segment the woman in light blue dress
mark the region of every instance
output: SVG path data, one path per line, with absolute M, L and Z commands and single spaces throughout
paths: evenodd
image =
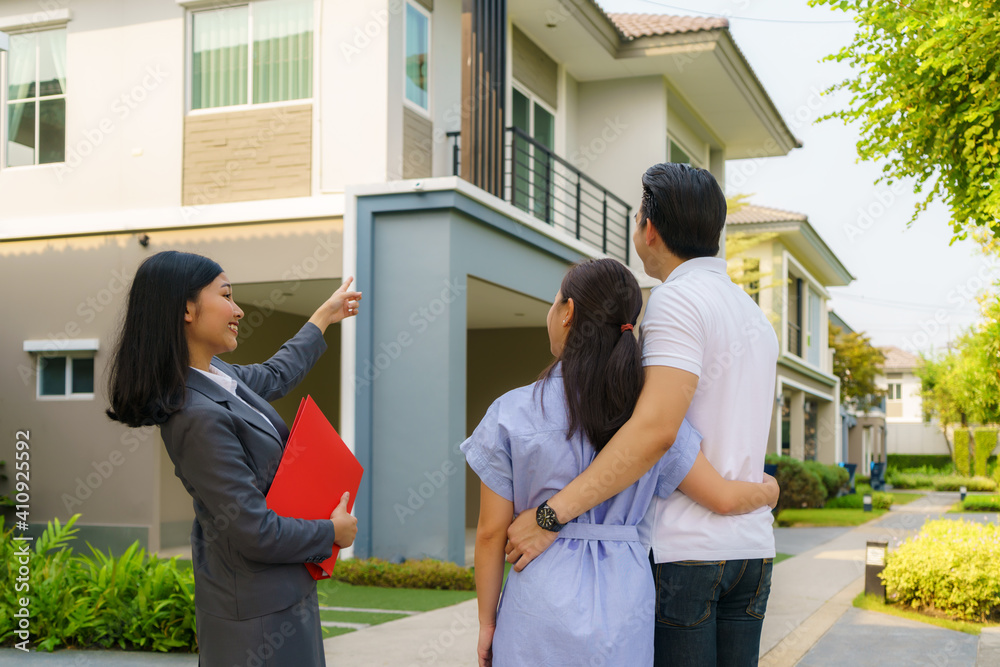
M 480 626 L 479 665 L 505 667 L 652 665 L 655 593 L 648 557 L 648 530 L 641 523 L 654 494 L 663 497 L 678 489 L 714 511 L 748 511 L 777 502 L 778 488 L 772 477 L 760 484 L 723 480 L 699 451 L 700 436 L 685 420 L 670 451 L 635 484 L 561 528 L 558 540 L 521 573 L 511 570 L 501 597 L 507 529 L 516 513 L 539 506 L 581 473 L 633 411 L 643 382 L 640 348 L 632 332 L 642 305 L 640 288 L 629 270 L 614 260 L 598 258 L 573 266 L 567 273 L 547 317 L 550 345 L 556 360 L 534 384 L 511 391 L 495 401 L 462 449 L 481 482 L 481 508 L 477 532 L 475 562 Z

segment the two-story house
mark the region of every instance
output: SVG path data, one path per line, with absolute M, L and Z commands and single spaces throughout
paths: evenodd
M 946 437 L 939 424 L 925 421 L 922 400 L 922 383 L 916 372 L 920 362 L 920 357 L 894 346 L 880 347 L 885 359 L 881 373 L 876 379 L 877 386 L 885 392 L 886 446 L 888 454 L 951 454 Z
M 232 363 L 261 362 L 277 349 L 348 274 L 366 295 L 360 316 L 326 333 L 330 348 L 298 391 L 275 404 L 289 424 L 300 396 L 310 393 L 353 447 L 366 472 L 357 500 L 358 556 L 464 558 L 466 529 L 476 518 L 460 444 L 499 393 L 533 380 L 549 359 L 544 316 L 569 264 L 604 254 L 638 266 L 629 249 L 631 217 L 640 196 L 640 174 L 653 163 L 674 159 L 706 167 L 723 183 L 728 159 L 783 155 L 798 145 L 721 19 L 606 14 L 593 0 L 245 0 L 45 0 L 9 0 L 0 7 L 0 30 L 11 34 L 0 100 L 7 110 L 0 128 L 0 274 L 10 313 L 0 335 L 2 431 L 31 430 L 33 523 L 81 512 L 81 538 L 115 549 L 136 539 L 155 550 L 187 543 L 193 511 L 154 429 L 131 431 L 106 420 L 103 377 L 130 278 L 142 259 L 167 248 L 206 254 L 221 263 L 246 314 Z M 12 458 L 13 439 L 0 444 L 0 458 Z
M 779 341 L 775 406 L 768 450 L 803 460 L 838 463 L 843 461 L 839 379 L 833 372 L 833 352 L 829 349 L 828 314 L 829 287 L 848 285 L 854 278 L 814 229 L 805 215 L 761 206 L 746 205 L 728 214 L 727 233 L 741 241 L 742 250 L 727 258 L 731 271 L 757 277 L 746 286 L 774 325 Z

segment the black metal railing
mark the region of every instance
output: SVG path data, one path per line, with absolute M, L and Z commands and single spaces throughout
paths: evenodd
M 631 207 L 576 167 L 518 128 L 506 128 L 507 140 L 505 145 L 504 196 L 506 201 L 546 223 L 570 233 L 578 239 L 625 263 L 629 262 L 630 242 L 628 234 Z M 460 175 L 460 132 L 446 133 L 452 141 L 453 175 Z

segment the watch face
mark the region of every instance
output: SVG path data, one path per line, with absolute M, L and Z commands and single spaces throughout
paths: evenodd
M 546 505 L 541 505 L 537 511 L 537 521 L 539 526 L 548 530 L 552 530 L 558 523 L 554 510 Z

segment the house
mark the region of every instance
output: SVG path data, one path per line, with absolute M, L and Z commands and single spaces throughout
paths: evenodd
M 887 454 L 937 454 L 950 455 L 951 451 L 944 433 L 938 424 L 925 421 L 923 410 L 920 378 L 915 374 L 920 362 L 918 357 L 893 345 L 880 348 L 886 358 L 876 383 L 885 393 L 885 416 L 887 428 Z
M 167 248 L 206 254 L 223 265 L 245 314 L 233 363 L 262 361 L 298 329 L 347 274 L 366 295 L 360 316 L 327 332 L 329 350 L 300 388 L 274 405 L 290 424 L 300 397 L 310 393 L 351 446 L 367 471 L 354 508 L 360 522 L 355 554 L 464 560 L 466 529 L 476 523 L 476 488 L 458 447 L 498 394 L 533 380 L 549 360 L 544 316 L 568 265 L 585 258 L 611 255 L 642 271 L 628 246 L 642 171 L 668 159 L 706 167 L 724 184 L 726 160 L 784 155 L 798 144 L 721 19 L 605 14 L 593 0 L 363 0 L 145 0 L 141 2 L 7 0 L 0 9 L 0 30 L 11 34 L 11 51 L 3 58 L 5 117 L 0 133 L 0 275 L 11 315 L 0 332 L 0 362 L 8 379 L 0 389 L 3 431 L 31 430 L 33 524 L 80 512 L 80 537 L 99 547 L 117 549 L 136 540 L 153 551 L 186 544 L 194 512 L 154 429 L 131 431 L 105 418 L 104 373 L 129 280 L 142 259 Z M 803 386 L 830 389 L 806 342 L 801 361 L 789 361 L 789 396 Z M 0 443 L 0 458 L 13 459 L 13 441 Z
M 842 428 L 842 442 L 843 462 L 856 465 L 856 474 L 867 476 L 871 474 L 873 462 L 886 463 L 886 441 L 887 436 L 885 399 L 868 396 L 865 401 L 852 400 L 842 404 L 840 409 Z M 845 333 L 857 333 L 832 309 L 829 314 L 829 322 Z
M 779 342 L 774 418 L 767 450 L 803 460 L 814 460 L 830 464 L 844 461 L 840 409 L 840 381 L 833 372 L 833 358 L 828 339 L 828 288 L 848 285 L 854 278 L 814 229 L 805 215 L 761 206 L 745 205 L 729 213 L 726 234 L 742 248 L 727 259 L 730 272 L 753 278 L 745 286 L 775 326 Z

